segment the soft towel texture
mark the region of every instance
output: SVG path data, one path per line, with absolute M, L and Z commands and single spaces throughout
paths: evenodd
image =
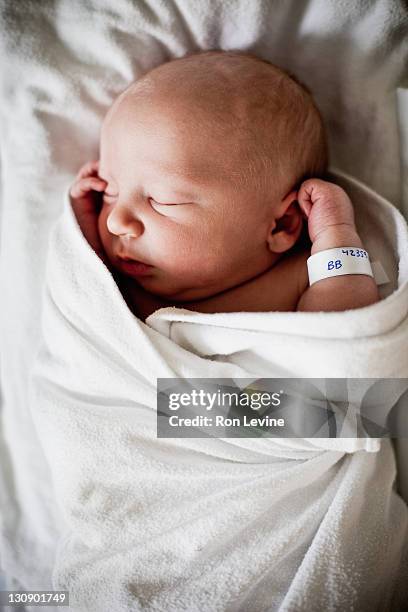
M 0 564 L 27 589 L 50 589 L 55 547 L 61 530 L 50 481 L 50 471 L 39 444 L 28 407 L 28 376 L 41 339 L 41 297 L 50 228 L 62 210 L 61 190 L 69 184 L 81 164 L 97 157 L 98 130 L 103 116 L 114 97 L 134 79 L 165 60 L 196 50 L 212 48 L 246 49 L 295 72 L 314 92 L 328 128 L 332 162 L 367 183 L 402 210 L 408 211 L 408 134 L 406 65 L 408 50 L 406 3 L 402 0 L 375 0 L 368 2 L 337 0 L 163 0 L 86 0 L 52 0 L 45 2 L 26 0 L 22 2 L 0 2 L 0 46 L 2 65 L 0 76 L 1 249 L 0 268 L 1 317 L 0 322 L 1 429 L 0 434 Z M 399 464 L 398 475 L 402 486 L 408 460 Z M 408 476 L 406 472 L 406 495 L 408 500 Z
M 408 356 L 405 351 L 408 322 L 408 229 L 402 217 L 392 206 L 359 184 L 339 176 L 356 206 L 358 227 L 371 257 L 381 260 L 393 282 L 383 292 L 393 293 L 374 306 L 338 313 L 245 313 L 201 314 L 175 308 L 158 310 L 143 323 L 130 313 L 110 273 L 85 241 L 67 200 L 65 211 L 52 236 L 48 260 L 43 323 L 45 343 L 38 356 L 32 379 L 31 409 L 53 477 L 55 492 L 67 527 L 59 544 L 53 580 L 56 589 L 70 589 L 72 606 L 79 610 L 223 611 L 228 610 L 386 610 L 394 596 L 393 610 L 402 609 L 403 597 L 408 597 L 408 558 L 402 559 L 408 540 L 408 509 L 393 489 L 395 462 L 390 441 L 363 439 L 156 439 L 156 377 L 218 378 L 301 377 L 403 377 L 408 371 Z

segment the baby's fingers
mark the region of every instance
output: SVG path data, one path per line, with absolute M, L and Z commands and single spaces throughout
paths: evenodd
M 103 192 L 106 187 L 107 183 L 101 179 L 94 177 L 89 177 L 75 182 L 70 191 L 70 196 L 73 198 L 81 198 L 87 195 L 91 191 Z
M 313 205 L 324 198 L 329 193 L 333 186 L 325 180 L 311 178 L 313 179 L 308 179 L 301 184 L 297 196 L 298 202 L 301 209 L 305 214 L 308 219 Z
M 310 214 L 310 212 L 312 208 L 312 202 L 308 196 L 299 192 L 298 195 L 298 203 L 301 210 L 306 218 L 308 218 Z
M 80 169 L 76 177 L 78 180 L 81 179 L 97 175 L 99 170 L 99 160 L 94 160 L 96 161 L 91 161 L 84 164 Z

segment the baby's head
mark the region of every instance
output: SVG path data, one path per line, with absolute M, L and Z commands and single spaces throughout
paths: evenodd
M 305 178 L 323 176 L 327 163 L 327 148 L 321 118 L 309 92 L 286 73 L 269 63 L 250 55 L 238 52 L 209 51 L 173 60 L 150 71 L 119 96 L 108 111 L 102 127 L 99 175 L 108 182 L 99 219 L 99 229 L 104 247 L 113 267 L 133 276 L 147 291 L 172 300 L 195 300 L 211 296 L 240 284 L 264 272 L 296 244 L 301 234 L 304 219 L 297 203 L 297 189 Z M 124 262 L 127 257 L 151 265 L 143 276 Z

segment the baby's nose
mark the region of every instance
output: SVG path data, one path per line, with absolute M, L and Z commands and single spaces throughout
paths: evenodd
M 116 205 L 107 218 L 107 226 L 110 233 L 119 236 L 126 235 L 134 237 L 138 237 L 143 233 L 144 229 L 143 223 L 137 217 L 129 208 L 120 205 Z

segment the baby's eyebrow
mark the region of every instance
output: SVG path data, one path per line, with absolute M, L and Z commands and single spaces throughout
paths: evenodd
M 195 168 L 194 167 L 185 169 L 181 169 L 165 167 L 157 168 L 159 176 L 164 179 L 177 180 L 183 183 L 199 187 L 213 183 L 218 183 L 226 181 L 226 173 L 214 173 L 214 167 L 209 165 L 203 165 L 203 166 Z
M 164 181 L 176 181 L 180 184 L 189 185 L 203 185 L 203 177 L 196 174 L 188 174 L 184 172 L 180 172 L 174 171 L 176 172 L 169 172 L 161 173 L 163 172 L 158 172 L 157 176 L 161 178 Z

